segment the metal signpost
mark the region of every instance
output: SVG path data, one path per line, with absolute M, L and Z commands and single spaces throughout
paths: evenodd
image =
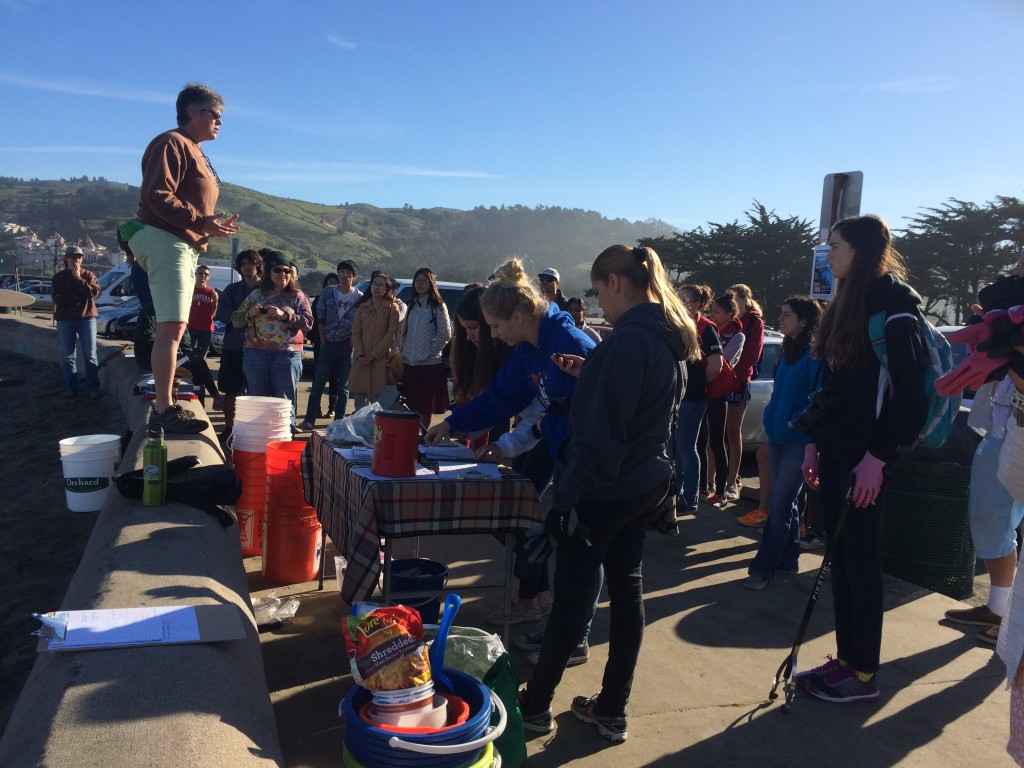
M 828 247 L 826 243 L 831 229 L 834 224 L 846 217 L 859 215 L 863 184 L 863 171 L 827 174 L 824 179 L 819 234 L 819 245 L 813 249 L 810 294 L 812 298 L 828 302 L 833 298 L 834 288 L 832 275 L 827 262 Z

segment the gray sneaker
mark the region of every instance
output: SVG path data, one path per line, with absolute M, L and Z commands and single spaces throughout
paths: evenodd
M 524 730 L 534 733 L 547 734 L 553 730 L 553 719 L 551 707 L 541 710 L 531 709 L 527 696 L 527 692 L 524 688 L 519 690 L 517 698 L 517 704 L 522 717 Z
M 524 651 L 539 651 L 542 644 L 546 623 L 546 619 L 539 623 L 533 632 L 525 635 L 519 635 L 514 639 L 514 643 L 517 648 Z
M 148 422 L 151 427 L 161 427 L 165 434 L 196 434 L 203 431 L 209 426 L 209 422 L 195 418 L 194 413 L 175 403 L 159 414 L 155 409 L 151 409 Z
M 566 668 L 586 664 L 589 660 L 589 645 L 587 641 L 584 641 L 575 648 L 569 658 L 566 664 Z M 538 663 L 540 651 L 538 650 L 528 654 L 528 662 L 534 665 Z
M 628 738 L 626 714 L 612 715 L 602 712 L 600 708 L 599 694 L 590 697 L 580 696 L 574 697 L 571 706 L 572 713 L 580 720 L 586 723 L 597 725 L 600 735 L 614 742 L 622 742 Z

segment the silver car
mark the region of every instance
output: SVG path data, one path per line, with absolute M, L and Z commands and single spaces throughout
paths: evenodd
M 751 395 L 743 421 L 742 434 L 743 452 L 754 451 L 767 441 L 763 424 L 763 412 L 771 397 L 774 381 L 774 373 L 781 356 L 782 334 L 766 328 L 764 336 L 760 375 L 750 383 Z

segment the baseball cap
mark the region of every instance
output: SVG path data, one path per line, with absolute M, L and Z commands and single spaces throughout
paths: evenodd
M 75 255 L 79 255 L 84 256 L 84 252 L 82 248 L 77 246 L 73 246 L 67 248 L 64 254 L 65 257 Z
M 538 277 L 552 277 L 556 281 L 560 282 L 560 275 L 558 271 L 553 268 L 546 268 L 538 274 Z

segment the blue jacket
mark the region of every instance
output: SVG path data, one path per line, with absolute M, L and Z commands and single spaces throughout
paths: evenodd
M 456 408 L 446 420 L 454 432 L 473 432 L 486 429 L 521 412 L 536 398 L 543 405 L 546 412 L 540 423 L 540 431 L 548 440 L 549 449 L 556 460 L 558 448 L 568 435 L 569 404 L 578 378 L 561 372 L 551 359 L 552 353 L 571 354 L 587 357 L 595 347 L 595 343 L 575 327 L 572 317 L 552 304 L 540 323 L 537 346 L 524 342 L 517 345 L 485 392 Z
M 814 380 L 820 362 L 811 356 L 811 350 L 809 346 L 794 365 L 788 364 L 783 356 L 780 360 L 775 376 L 771 398 L 763 413 L 763 423 L 768 440 L 776 444 L 810 443 L 811 439 L 794 429 L 788 428 L 788 423 L 807 405 L 808 397 L 815 387 Z

